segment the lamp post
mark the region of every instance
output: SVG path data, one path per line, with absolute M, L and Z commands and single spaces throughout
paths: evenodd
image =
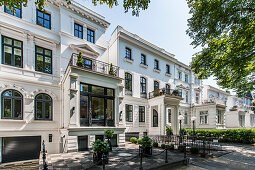
M 180 135 L 179 146 L 182 142 L 182 137 L 181 124 L 183 119 L 184 121 L 184 116 L 183 115 L 179 115 L 178 120 L 179 118 L 180 126 L 180 133 L 179 131 Z
M 191 119 L 193 124 L 193 143 L 195 139 L 195 125 L 196 117 L 194 115 Z

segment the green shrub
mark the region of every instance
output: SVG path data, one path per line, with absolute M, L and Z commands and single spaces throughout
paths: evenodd
M 165 149 L 165 144 L 161 144 L 161 148 L 164 149 Z
M 83 67 L 83 59 L 82 52 L 79 52 L 77 59 L 77 61 L 76 65 L 80 67 Z
M 108 152 L 110 148 L 108 143 L 106 142 L 104 142 L 99 139 L 97 139 L 93 144 L 93 148 L 92 148 L 94 152 L 99 153 L 107 153 Z
M 190 149 L 190 152 L 193 154 L 198 154 L 199 152 L 199 148 L 194 146 L 193 145 Z
M 152 145 L 154 147 L 158 147 L 158 143 L 157 142 L 153 142 Z
M 173 128 L 172 127 L 168 127 L 167 126 L 166 131 L 167 136 L 169 136 L 173 135 Z
M 137 140 L 139 140 L 135 137 L 131 137 L 130 140 L 131 143 L 137 143 Z
M 168 146 L 168 150 L 174 150 L 174 144 L 169 144 Z
M 137 142 L 137 144 L 142 144 L 142 139 L 138 139 Z
M 142 147 L 145 147 L 143 148 L 147 147 L 151 147 L 152 143 L 152 141 L 148 136 L 144 136 L 141 141 Z
M 104 135 L 107 139 L 110 138 L 108 139 L 112 138 L 112 137 L 114 133 L 114 131 L 109 129 L 105 129 L 104 131 Z

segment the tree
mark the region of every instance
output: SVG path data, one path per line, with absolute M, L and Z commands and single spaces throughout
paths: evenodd
M 255 12 L 255 1 L 253 0 L 186 0 L 190 9 L 190 13 L 192 16 L 188 21 L 188 27 L 187 34 L 194 40 L 191 44 L 195 46 L 195 48 L 202 45 L 203 50 L 195 54 L 192 60 L 191 67 L 200 79 L 208 78 L 209 76 L 214 75 L 218 81 L 218 85 L 224 88 L 229 88 L 234 90 L 240 95 L 245 95 L 247 91 L 255 89 Z
M 148 8 L 150 1 L 151 0 L 123 0 L 123 5 L 125 12 L 128 12 L 131 8 L 132 10 L 132 15 L 140 16 L 139 15 L 140 10 L 145 10 Z M 15 7 L 19 7 L 21 3 L 23 6 L 27 6 L 27 4 L 28 0 L 0 0 L 0 6 L 5 5 L 9 6 L 9 7 L 12 11 Z M 104 4 L 108 5 L 111 9 L 113 6 L 117 6 L 119 4 L 118 1 L 120 0 L 92 0 L 92 2 L 95 6 L 99 4 L 101 5 Z M 45 4 L 46 0 L 35 0 L 35 3 L 37 7 L 41 10 L 44 9 Z M 67 0 L 65 1 L 69 4 L 71 4 L 71 0 Z

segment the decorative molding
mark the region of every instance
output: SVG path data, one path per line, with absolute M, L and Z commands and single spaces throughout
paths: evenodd
M 69 47 L 75 50 L 80 51 L 86 54 L 93 56 L 98 57 L 100 54 L 87 44 L 76 45 L 72 44 L 68 46 L 71 46 Z
M 24 98 L 26 98 L 30 99 L 31 97 L 25 90 L 24 88 L 15 84 L 0 84 L 0 89 L 2 89 L 2 91 L 10 89 L 13 89 L 18 91 L 22 94 Z
M 32 96 L 30 97 L 34 98 L 37 94 L 41 93 L 45 93 L 51 96 L 53 98 L 51 99 L 57 100 L 57 96 L 52 92 L 48 90 L 44 89 L 37 89 L 29 94 Z

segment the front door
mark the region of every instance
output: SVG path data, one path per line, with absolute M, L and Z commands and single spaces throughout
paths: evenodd
M 88 136 L 78 136 L 78 151 L 84 151 L 88 150 Z

